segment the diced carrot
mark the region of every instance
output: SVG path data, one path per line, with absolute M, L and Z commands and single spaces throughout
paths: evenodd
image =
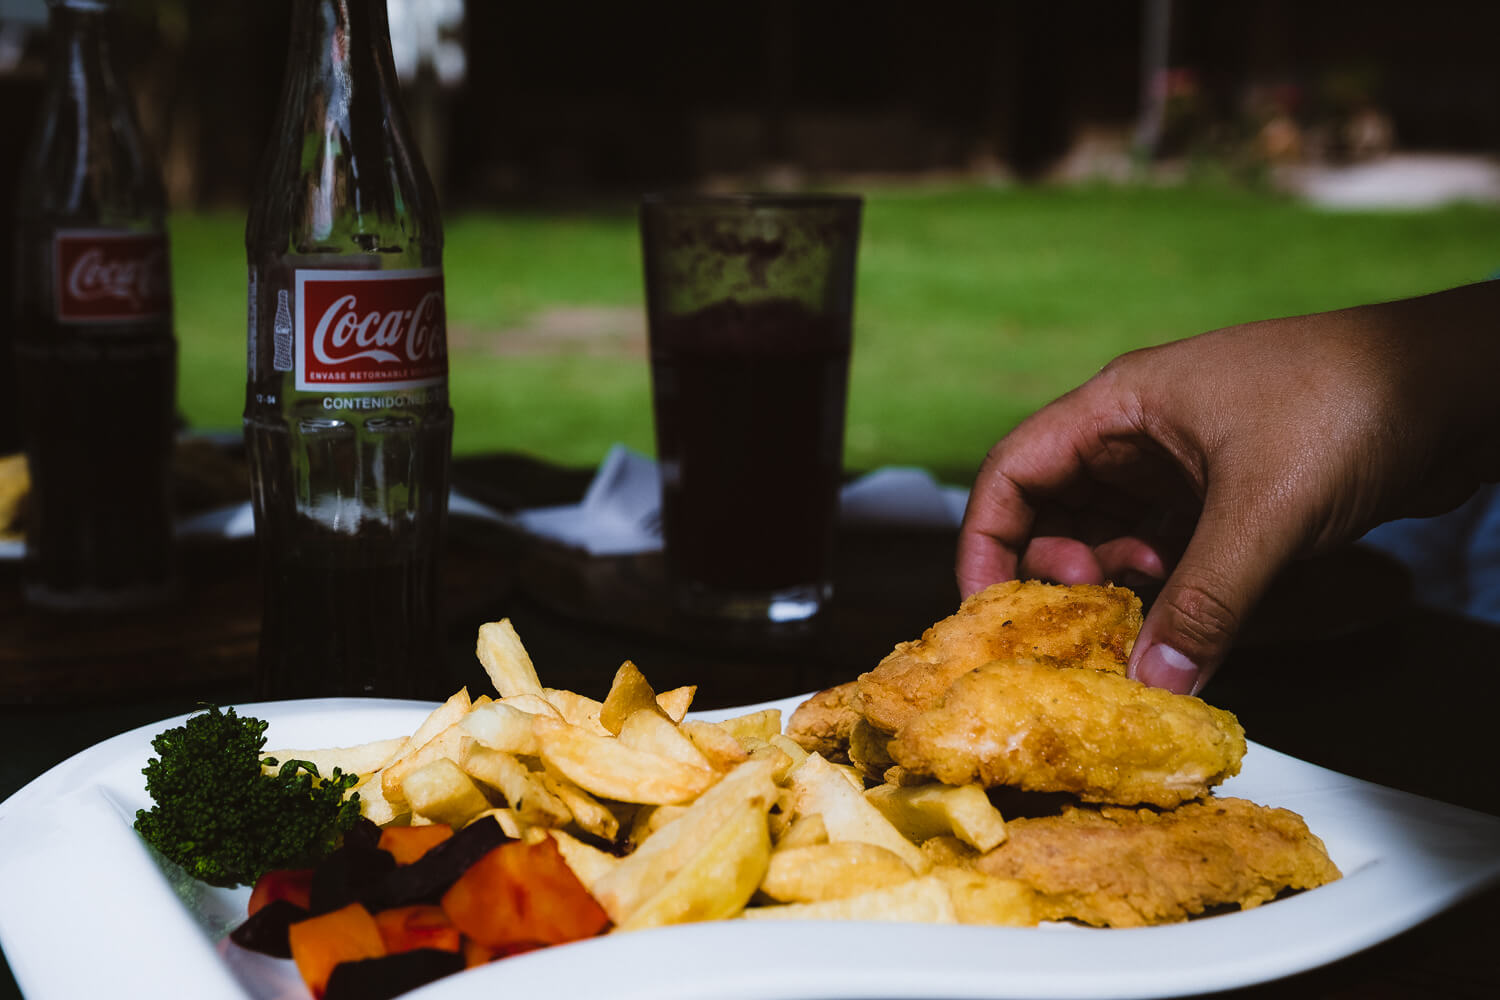
M 471 968 L 488 963 L 500 955 L 494 950 L 468 937 L 462 937 L 462 949 L 465 959 L 465 968 Z
M 435 823 L 421 826 L 387 827 L 382 830 L 377 846 L 393 855 L 398 865 L 409 864 L 417 860 L 433 847 L 452 836 L 454 830 L 447 824 Z
M 342 962 L 383 956 L 386 952 L 375 918 L 360 904 L 352 903 L 345 907 L 291 924 L 288 934 L 292 957 L 300 974 L 314 997 L 322 997 L 333 969 Z
M 284 869 L 265 872 L 256 882 L 248 902 L 248 915 L 253 916 L 266 905 L 278 899 L 283 899 L 296 905 L 305 910 L 310 909 L 310 894 L 313 875 L 313 869 Z
M 490 851 L 466 871 L 442 897 L 442 906 L 456 926 L 467 936 L 498 951 L 529 944 L 549 945 L 591 937 L 606 929 L 610 919 L 567 865 L 551 837 L 532 844 L 514 840 Z
M 374 917 L 387 954 L 393 954 L 423 948 L 430 948 L 453 952 L 461 951 L 462 936 L 440 906 L 427 904 L 400 907 L 378 911 Z

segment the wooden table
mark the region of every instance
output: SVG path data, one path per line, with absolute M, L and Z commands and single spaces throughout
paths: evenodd
M 697 683 L 700 707 L 726 706 L 791 695 L 850 679 L 955 607 L 952 531 L 846 531 L 839 540 L 837 595 L 825 628 L 810 636 L 775 641 L 696 631 L 664 611 L 659 558 L 641 557 L 597 560 L 511 534 L 490 524 L 455 522 L 445 570 L 450 642 L 447 670 L 426 694 L 441 698 L 461 683 L 486 686 L 472 653 L 478 624 L 509 615 L 548 683 L 602 697 L 616 666 L 629 657 L 660 687 Z M 1236 712 L 1255 741 L 1346 773 L 1500 816 L 1500 787 L 1491 770 L 1494 718 L 1500 702 L 1500 629 L 1417 608 L 1408 601 L 1402 575 L 1379 558 L 1353 552 L 1291 574 L 1278 586 L 1272 609 L 1205 692 L 1210 700 Z M 188 598 L 158 616 L 68 622 L 27 613 L 18 602 L 15 566 L 0 566 L 0 799 L 50 766 L 106 737 L 202 704 L 248 699 L 259 615 L 253 546 L 243 541 L 190 546 L 182 560 Z M 1500 997 L 1500 888 L 1494 888 L 1387 943 L 1319 970 L 1225 995 L 1248 998 Z M 470 495 L 503 509 L 574 500 L 590 475 L 510 455 L 457 462 L 456 484 Z M 7 972 L 0 968 L 0 997 L 17 995 Z

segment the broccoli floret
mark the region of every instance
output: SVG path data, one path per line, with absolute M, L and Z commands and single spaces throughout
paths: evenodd
M 273 774 L 263 771 L 261 756 L 268 722 L 212 707 L 154 738 L 151 745 L 159 757 L 150 759 L 143 770 L 154 807 L 137 811 L 134 827 L 147 842 L 199 880 L 219 887 L 254 883 L 262 873 L 273 869 L 310 867 L 332 850 L 361 816 L 358 793 L 346 794 L 359 779 L 336 768 L 325 780 L 310 762 L 288 760 Z

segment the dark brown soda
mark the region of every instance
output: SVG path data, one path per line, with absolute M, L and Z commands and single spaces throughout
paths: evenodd
M 658 456 L 663 472 L 663 516 L 668 570 L 676 579 L 730 592 L 773 591 L 816 583 L 825 578 L 838 501 L 850 341 L 850 318 L 821 316 L 792 300 L 773 300 L 756 303 L 722 302 L 686 316 L 660 319 L 652 329 L 651 356 Z
M 35 336 L 20 330 L 14 349 L 22 412 L 29 414 L 24 433 L 33 487 L 27 506 L 28 547 L 23 585 L 29 600 L 54 608 L 102 609 L 131 607 L 161 600 L 169 592 L 172 576 L 171 474 L 176 348 L 169 329 L 147 326 L 133 331 L 58 325 Z
M 247 420 L 247 441 L 254 467 L 263 593 L 263 622 L 260 646 L 259 695 L 265 698 L 379 695 L 384 697 L 441 696 L 447 689 L 443 622 L 438 604 L 441 548 L 445 521 L 448 450 L 452 416 L 425 420 L 420 430 L 348 425 L 299 434 L 294 454 L 286 423 Z M 407 510 L 386 510 L 384 521 L 370 505 L 360 502 L 362 472 L 396 474 L 396 465 L 409 484 Z M 300 505 L 293 500 L 301 493 L 323 500 Z M 354 460 L 362 449 L 365 463 Z

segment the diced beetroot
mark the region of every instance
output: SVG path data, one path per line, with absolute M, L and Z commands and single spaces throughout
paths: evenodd
M 248 914 L 253 917 L 263 907 L 276 900 L 285 900 L 304 910 L 311 909 L 311 888 L 313 877 L 313 869 L 280 869 L 267 872 L 256 881 L 248 903 Z
M 350 904 L 344 907 L 292 924 L 288 931 L 291 955 L 303 980 L 315 997 L 323 997 L 330 976 L 340 963 L 380 957 L 385 954 L 384 944 L 373 916 L 360 904 Z
M 309 914 L 307 910 L 285 899 L 276 899 L 253 911 L 250 917 L 231 932 L 230 938 L 242 947 L 279 958 L 291 958 L 288 932 L 291 924 L 308 918 Z
M 395 867 L 363 892 L 360 898 L 372 911 L 422 903 L 437 904 L 446 890 L 477 860 L 498 845 L 509 840 L 495 819 L 487 817 L 474 821 L 431 849 L 414 863 Z
M 533 845 L 514 841 L 495 848 L 470 867 L 442 897 L 442 906 L 456 926 L 466 935 L 491 948 L 506 949 L 520 945 L 561 943 L 598 935 L 609 926 L 609 918 L 565 862 L 553 839 L 547 838 Z
M 313 913 L 324 913 L 341 908 L 352 902 L 363 902 L 370 890 L 396 867 L 394 858 L 387 852 L 372 846 L 346 845 L 327 855 L 314 870 L 311 884 L 310 908 Z
M 399 865 L 411 864 L 426 854 L 429 849 L 453 836 L 453 828 L 446 824 L 431 824 L 421 826 L 389 827 L 382 831 L 377 846 L 391 854 Z
M 464 970 L 464 957 L 459 953 L 433 949 L 418 949 L 397 954 L 342 963 L 334 969 L 328 981 L 324 1000 L 388 1000 L 447 975 Z
M 379 911 L 374 916 L 387 952 L 391 954 L 426 948 L 459 953 L 462 943 L 461 934 L 440 906 L 421 904 Z

